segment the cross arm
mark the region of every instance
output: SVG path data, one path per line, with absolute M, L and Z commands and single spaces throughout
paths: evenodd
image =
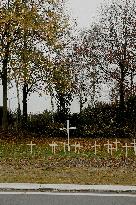
M 76 127 L 71 127 L 68 129 L 76 129 Z
M 66 130 L 66 128 L 60 128 L 60 130 Z

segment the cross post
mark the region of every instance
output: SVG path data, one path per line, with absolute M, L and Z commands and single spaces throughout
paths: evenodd
M 84 147 L 79 145 L 81 144 L 79 142 L 77 145 L 76 141 L 74 145 L 70 145 L 74 147 L 75 147 L 75 153 L 77 153 L 77 147 L 78 149 L 78 153 L 79 155 L 79 151 L 81 147 Z
M 127 159 L 128 153 L 128 148 L 131 148 L 133 146 L 128 146 L 126 142 L 125 144 L 126 145 L 122 147 L 126 148 L 126 150 L 125 148 L 126 152 L 125 155 Z
M 111 152 L 111 156 L 113 153 L 112 151 L 117 149 L 115 148 L 114 148 L 112 144 L 110 144 L 110 148 L 109 149 Z
M 120 144 L 120 142 L 116 139 L 115 143 L 114 141 L 113 143 L 114 143 L 116 147 L 116 152 L 118 149 L 118 144 Z
M 66 152 L 66 146 L 67 146 L 69 145 L 65 142 L 63 143 L 64 145 L 64 152 Z M 70 150 L 70 145 L 69 147 L 69 152 Z
M 97 148 L 98 147 L 100 147 L 100 145 L 97 145 L 96 142 L 96 140 L 94 146 L 91 146 L 95 148 L 95 154 L 96 156 Z
M 60 128 L 60 130 L 67 130 L 68 142 L 68 151 L 70 151 L 70 143 L 69 130 L 72 129 L 76 129 L 76 127 L 69 127 L 69 120 L 67 120 L 67 128 Z
M 66 143 L 64 141 L 64 152 L 66 152 Z
M 31 155 L 33 151 L 33 146 L 34 146 L 37 144 L 33 144 L 31 140 L 31 143 L 26 145 L 30 146 L 31 150 L 30 151 Z
M 131 143 L 133 145 L 135 154 L 136 156 L 136 139 L 132 140 L 135 142 Z
M 54 142 L 51 142 L 53 143 L 48 145 L 52 147 L 52 153 L 55 154 L 55 150 L 58 145 Z
M 111 144 L 109 143 L 109 139 L 106 145 L 105 143 L 104 146 L 107 146 L 108 152 L 109 153 L 110 152 L 110 148 Z

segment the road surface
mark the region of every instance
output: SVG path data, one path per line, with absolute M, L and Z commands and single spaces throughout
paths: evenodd
M 116 193 L 111 194 L 105 193 L 107 194 L 93 193 L 61 193 L 35 192 L 0 192 L 0 205 L 136 205 L 136 195 L 132 194 L 114 194 Z

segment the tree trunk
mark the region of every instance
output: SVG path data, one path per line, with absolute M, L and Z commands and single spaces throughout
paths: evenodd
M 26 125 L 27 119 L 27 99 L 28 89 L 28 85 L 25 81 L 24 83 L 23 88 L 23 123 L 25 123 Z
M 3 112 L 2 123 L 2 127 L 5 131 L 8 127 L 8 123 L 7 110 L 7 68 L 9 53 L 9 44 L 7 44 L 7 46 L 4 59 L 3 62 L 2 77 L 3 93 Z
M 58 113 L 58 121 L 61 123 L 65 123 L 65 122 L 67 119 L 68 115 L 68 111 L 66 105 L 66 103 L 65 94 L 64 94 L 60 92 L 59 94 L 59 91 L 57 95 L 57 99 L 58 103 L 57 101 Z
M 120 86 L 119 84 L 120 88 L 120 92 L 119 90 L 120 94 L 119 92 L 120 98 L 119 107 L 120 117 L 119 115 L 120 120 L 119 118 L 120 122 L 120 125 L 123 126 L 124 124 L 124 119 L 125 105 L 125 99 L 124 101 L 125 97 L 124 83 L 125 77 L 125 68 L 123 64 L 123 63 L 120 62 L 119 66 L 120 66 L 121 73 L 120 80 Z
M 80 84 L 79 93 L 79 100 L 80 110 L 80 114 L 82 112 L 83 108 L 83 103 L 84 105 L 83 100 L 83 85 L 82 84 L 83 82 L 81 80 Z
M 19 88 L 19 83 L 16 77 L 16 73 L 14 76 L 16 85 L 17 97 L 18 104 L 17 111 L 17 125 L 21 124 L 20 123 L 21 118 L 21 114 L 20 101 Z
M 24 39 L 24 46 L 23 57 L 24 71 L 23 75 L 24 73 L 24 78 L 23 93 L 23 124 L 25 125 L 27 122 L 27 100 L 28 88 L 28 84 L 26 80 L 27 76 L 27 69 L 26 65 L 27 59 L 26 53 L 27 47 L 27 40 L 26 42 L 27 31 L 25 27 L 24 28 L 24 34 L 23 39 L 24 37 L 23 41 Z M 22 4 L 23 2 L 26 7 L 27 0 L 22 0 Z
M 3 87 L 3 112 L 2 123 L 2 127 L 5 131 L 8 127 L 8 123 L 7 112 L 7 67 L 3 66 L 3 71 L 4 69 L 2 81 Z
M 2 127 L 5 131 L 8 127 L 8 117 L 7 113 L 8 115 L 7 108 L 7 67 L 9 55 L 10 42 L 8 40 L 7 43 L 5 47 L 5 55 L 3 61 L 2 73 L 2 77 L 3 93 L 3 110 L 2 123 Z M 6 27 L 5 33 L 6 31 L 7 35 L 6 37 L 9 37 L 9 28 L 10 24 L 8 24 L 10 23 L 6 24 L 5 29 Z M 8 10 L 9 8 L 10 0 L 8 0 Z
M 131 73 L 130 79 L 131 83 L 131 89 L 130 93 L 132 97 L 134 94 L 134 86 L 133 88 L 134 84 L 134 81 L 133 83 L 134 79 L 134 70 L 132 68 Z
M 83 98 L 81 92 L 79 95 L 79 99 L 80 109 L 80 114 L 82 112 L 83 108 Z
M 52 116 L 52 121 L 54 124 L 54 105 L 53 100 L 54 94 L 53 96 L 53 91 L 52 89 L 50 93 L 51 99 L 51 104 L 52 110 L 51 108 Z

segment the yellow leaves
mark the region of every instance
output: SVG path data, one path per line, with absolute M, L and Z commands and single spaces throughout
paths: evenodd
M 10 22 L 10 31 L 12 32 L 19 27 L 20 31 L 25 29 L 25 31 L 31 31 L 31 32 L 35 31 L 39 33 L 46 41 L 48 41 L 52 47 L 55 42 L 56 44 L 56 40 L 58 37 L 58 33 L 64 32 L 63 28 L 65 29 L 64 23 L 62 15 L 59 10 L 55 9 L 56 5 L 51 7 L 44 11 L 44 7 L 41 12 L 36 4 L 33 4 L 29 7 L 23 5 L 20 0 L 16 0 L 18 1 L 15 1 L 10 9 L 11 10 L 1 9 L 0 18 L 0 26 L 4 28 L 5 24 Z M 50 4 L 59 3 L 59 1 L 46 1 Z M 43 13 L 46 12 L 45 14 Z
M 6 46 L 7 42 L 11 42 L 10 46 L 10 50 L 11 58 L 9 63 L 11 67 L 13 73 L 15 70 L 15 75 L 19 78 L 19 82 L 26 80 L 31 83 L 31 79 L 32 75 L 39 77 L 41 71 L 42 75 L 44 72 L 44 77 L 42 76 L 45 80 L 45 78 L 52 83 L 54 79 L 54 84 L 61 85 L 61 89 L 66 89 L 70 87 L 69 80 L 69 74 L 64 67 L 65 62 L 60 62 L 60 65 L 58 65 L 58 74 L 54 73 L 53 69 L 56 65 L 56 62 L 53 62 L 53 59 L 56 54 L 63 49 L 64 32 L 68 24 L 66 19 L 62 12 L 62 1 L 60 0 L 35 1 L 32 2 L 28 0 L 27 3 L 22 3 L 22 0 L 15 0 L 12 2 L 10 2 L 10 8 L 8 9 L 3 6 L 0 11 L 0 34 L 4 35 L 4 46 Z M 43 52 L 43 53 L 51 56 L 51 60 L 46 58 L 44 55 L 36 53 L 38 50 Z M 40 71 L 37 75 L 36 70 Z M 12 57 L 16 59 L 12 61 Z M 6 24 L 8 26 L 5 30 Z M 7 33 L 5 34 L 6 29 L 7 29 Z M 40 46 L 45 48 L 39 48 Z
M 20 30 L 25 28 L 28 29 L 33 27 L 34 23 L 34 18 L 36 18 L 36 13 L 32 12 L 29 8 L 24 8 L 20 2 L 20 6 L 19 4 L 18 9 L 15 7 L 17 6 L 15 3 L 14 7 L 12 7 L 9 11 L 5 11 L 1 9 L 2 11 L 0 15 L 0 26 L 4 26 L 5 24 L 10 22 L 10 29 L 13 31 L 18 25 L 20 28 Z M 21 1 L 17 1 L 19 2 Z

